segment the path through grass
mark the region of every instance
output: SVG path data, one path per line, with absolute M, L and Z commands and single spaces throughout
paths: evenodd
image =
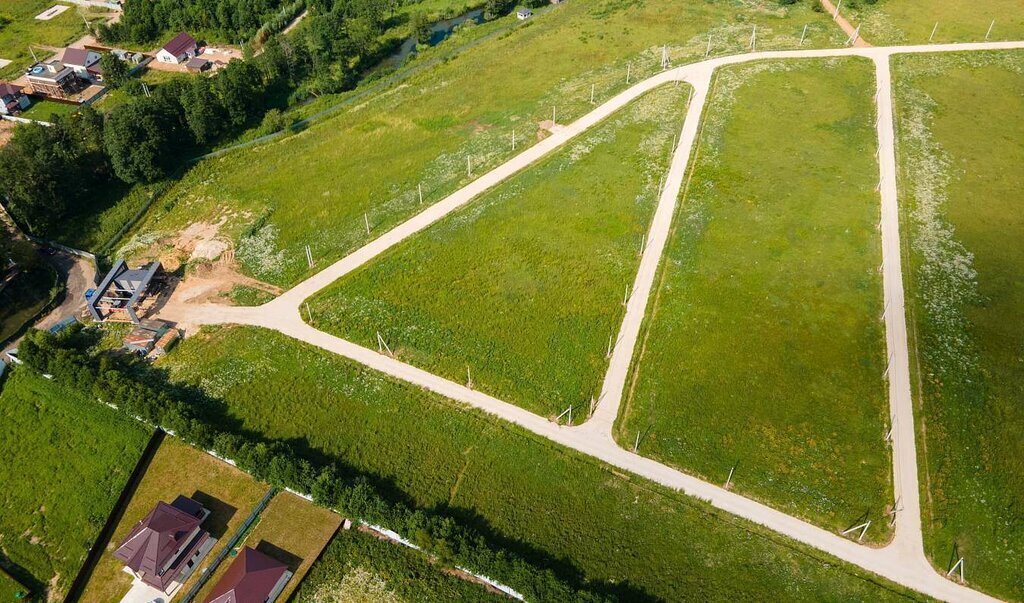
M 738 492 L 833 529 L 846 529 L 863 514 L 874 523 L 866 538 L 879 543 L 890 534 L 884 514 L 891 500 L 890 461 L 883 439 L 887 413 L 880 263 L 878 176 L 873 104 L 874 76 L 872 64 L 861 58 L 756 63 L 724 69 L 716 79 L 692 175 L 675 224 L 618 431 L 621 444 L 632 446 L 641 432 L 640 452 L 722 484 L 735 466 L 732 484 Z
M 309 446 L 309 454 L 332 457 L 368 474 L 388 493 L 423 507 L 441 507 L 493 536 L 499 545 L 517 550 L 541 565 L 596 583 L 625 601 L 682 600 L 898 600 L 894 591 L 858 576 L 853 569 L 683 495 L 610 469 L 598 462 L 532 436 L 497 419 L 493 419 L 274 332 L 251 328 L 206 329 L 188 339 L 162 362 L 174 379 L 194 383 L 225 402 L 244 428 L 277 438 L 295 438 Z
M 315 326 L 376 349 L 379 331 L 398 358 L 464 384 L 468 367 L 475 388 L 544 415 L 555 416 L 572 404 L 581 418 L 607 369 L 606 346 L 622 319 L 624 291 L 633 281 L 639 259 L 639 242 L 647 229 L 684 113 L 689 86 L 671 84 L 650 93 L 547 160 L 509 180 L 463 210 L 403 244 L 376 261 L 331 286 L 311 302 Z
M 758 24 L 759 48 L 796 48 L 803 25 L 810 24 L 806 46 L 840 44 L 844 37 L 825 15 L 811 10 L 809 2 L 781 8 L 777 3 L 736 0 L 679 3 L 672 0 L 603 0 L 567 3 L 420 74 L 298 134 L 200 163 L 151 211 L 135 241 L 152 241 L 176 232 L 195 220 L 215 223 L 224 218 L 221 232 L 238 244 L 238 258 L 252 276 L 282 286 L 293 284 L 368 241 L 363 216 L 376 236 L 418 211 L 417 185 L 421 185 L 427 202 L 436 201 L 468 182 L 465 163 L 470 158 L 478 175 L 512 156 L 510 136 L 516 130 L 519 151 L 537 139 L 541 122 L 551 118 L 554 106 L 559 123 L 568 123 L 590 110 L 591 86 L 599 103 L 626 86 L 626 62 L 630 62 L 632 83 L 659 71 L 662 46 L 668 44 L 673 65 L 703 58 L 709 32 L 713 33 L 713 54 L 742 52 L 754 24 Z M 507 24 L 501 20 L 475 28 L 473 36 Z M 303 248 L 311 246 L 316 266 L 308 268 Z
M 945 570 L 955 544 L 966 559 L 968 581 L 1003 598 L 1024 600 L 1024 379 L 1024 202 L 1024 53 L 1020 52 L 898 57 L 895 62 L 899 172 L 907 292 L 919 434 L 923 512 L 927 549 L 935 565 Z

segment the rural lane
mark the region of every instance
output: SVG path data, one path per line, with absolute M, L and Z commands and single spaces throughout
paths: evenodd
M 1024 42 L 997 42 L 889 47 L 867 47 L 790 51 L 769 51 L 722 57 L 667 70 L 626 90 L 520 154 L 340 260 L 265 305 L 251 308 L 210 305 L 176 307 L 172 315 L 161 315 L 188 325 L 236 323 L 270 328 L 448 398 L 498 416 L 536 434 L 673 489 L 701 499 L 714 506 L 927 595 L 949 601 L 995 601 L 991 597 L 942 577 L 928 562 L 922 546 L 917 467 L 900 252 L 890 57 L 895 54 L 1008 49 L 1024 49 Z M 893 422 L 894 489 L 899 503 L 894 540 L 884 548 L 871 548 L 750 499 L 619 447 L 611 435 L 662 253 L 667 242 L 676 205 L 696 139 L 714 70 L 722 66 L 766 59 L 822 58 L 857 55 L 874 61 L 876 69 L 884 297 L 890 403 Z M 563 426 L 516 406 L 319 330 L 305 323 L 299 311 L 304 300 L 409 237 L 421 231 L 513 175 L 531 165 L 650 90 L 672 81 L 688 81 L 695 90 L 652 224 L 602 388 L 601 400 L 591 420 L 578 427 Z

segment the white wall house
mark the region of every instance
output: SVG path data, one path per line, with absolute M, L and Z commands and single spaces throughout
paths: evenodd
M 182 64 L 196 56 L 198 48 L 197 42 L 188 33 L 182 32 L 170 41 L 157 53 L 156 57 L 159 62 L 174 64 Z

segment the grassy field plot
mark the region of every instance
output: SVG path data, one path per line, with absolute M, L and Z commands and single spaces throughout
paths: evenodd
M 173 235 L 195 221 L 219 225 L 220 234 L 237 243 L 237 257 L 251 276 L 278 285 L 290 285 L 368 241 L 364 220 L 368 220 L 374 237 L 420 209 L 416 187 L 421 184 L 426 202 L 433 202 L 468 182 L 466 163 L 471 159 L 476 176 L 512 156 L 510 136 L 516 130 L 519 151 L 545 133 L 543 122 L 552 118 L 553 107 L 560 123 L 568 123 L 591 109 L 591 86 L 601 102 L 626 86 L 627 61 L 634 82 L 660 71 L 661 46 L 668 44 L 673 65 L 703 57 L 709 32 L 714 33 L 714 54 L 742 51 L 755 23 L 761 48 L 795 48 L 804 25 L 810 25 L 806 46 L 839 44 L 845 38 L 825 14 L 812 11 L 808 2 L 786 7 L 774 3 L 649 1 L 603 0 L 599 2 L 569 2 L 412 77 L 328 119 L 272 143 L 237 151 L 199 164 L 150 213 L 147 220 L 125 244 L 126 251 L 141 255 L 151 242 Z M 474 36 L 507 24 L 501 20 L 475 28 Z M 303 247 L 310 244 L 317 266 L 308 268 Z
M 1024 8 L 1018 0 L 881 0 L 874 4 L 862 3 L 848 15 L 853 23 L 861 26 L 861 35 L 874 45 L 913 44 L 925 44 L 932 38 L 933 43 L 966 42 L 983 42 L 991 25 L 990 41 L 1024 39 Z
M 653 300 L 618 431 L 622 444 L 632 446 L 641 433 L 640 452 L 722 484 L 735 466 L 734 489 L 830 528 L 846 529 L 864 513 L 874 523 L 866 538 L 884 542 L 888 533 L 884 514 L 891 499 L 889 456 L 883 442 L 887 413 L 880 263 L 878 179 L 873 106 L 874 76 L 871 64 L 858 58 L 761 63 L 725 69 L 716 79 L 690 182 L 684 195 Z
M 0 567 L 0 600 L 5 601 L 13 601 L 26 598 L 30 593 L 29 589 L 16 580 Z
M 320 603 L 326 601 L 416 601 L 422 603 L 446 603 L 450 601 L 472 602 L 481 601 L 508 601 L 504 596 L 490 593 L 482 586 L 455 577 L 429 562 L 423 553 L 381 539 L 360 530 L 350 530 L 337 533 L 312 569 L 293 600 L 297 603 Z
M 288 601 L 324 548 L 341 525 L 341 516 L 287 492 L 279 492 L 266 507 L 255 524 L 243 539 L 236 545 L 235 550 L 240 551 L 245 547 L 250 547 L 286 564 L 294 574 L 278 597 L 279 601 Z M 196 596 L 196 601 L 204 601 L 229 568 L 235 555 L 229 555 Z
M 0 563 L 13 565 L 7 570 L 33 593 L 52 600 L 61 600 L 108 516 L 147 442 L 149 435 L 145 429 L 108 408 L 95 404 L 87 394 L 71 391 L 25 369 L 17 369 L 4 381 L 0 397 L 0 476 Z
M 212 513 L 201 526 L 219 541 L 180 590 L 185 593 L 201 572 L 224 546 L 268 488 L 241 471 L 203 452 L 190 447 L 168 436 L 157 451 L 130 501 L 103 555 L 92 574 L 80 600 L 87 603 L 116 603 L 131 587 L 131 577 L 123 571 L 123 564 L 112 555 L 134 525 L 149 513 L 158 501 L 171 502 L 179 495 L 188 496 L 203 504 Z
M 58 102 L 47 100 L 35 100 L 30 107 L 21 113 L 20 117 L 46 122 L 53 122 L 56 117 L 70 114 L 74 112 L 78 109 L 78 105 Z
M 935 565 L 945 570 L 955 545 L 970 565 L 968 581 L 1010 601 L 1024 598 L 1024 454 L 1024 245 L 1024 52 L 1004 53 L 897 58 L 895 66 L 899 174 L 912 364 L 916 394 L 924 527 L 927 549 Z
M 657 201 L 658 191 L 684 112 L 689 87 L 670 85 L 652 92 L 546 161 L 499 186 L 473 204 L 325 290 L 310 303 L 316 326 L 374 348 L 379 331 L 398 358 L 463 383 L 469 367 L 474 387 L 542 414 L 555 416 L 571 404 L 582 410 L 597 393 L 607 364 L 605 347 L 621 321 L 623 294 L 634 278 L 641 243 Z
M 171 371 L 172 378 L 200 386 L 211 395 L 224 400 L 242 428 L 274 437 L 302 441 L 311 455 L 331 457 L 373 477 L 378 486 L 394 496 L 426 508 L 441 507 L 491 536 L 498 545 L 518 552 L 572 580 L 590 580 L 627 601 L 680 600 L 749 600 L 764 597 L 781 600 L 894 600 L 902 595 L 858 575 L 850 568 L 734 518 L 709 509 L 699 501 L 613 471 L 599 463 L 533 437 L 513 427 L 293 340 L 277 333 L 251 328 L 206 329 L 190 338 L 159 364 Z

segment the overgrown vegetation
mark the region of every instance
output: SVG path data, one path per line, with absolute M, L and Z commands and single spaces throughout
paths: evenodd
M 632 446 L 640 433 L 640 451 L 716 483 L 725 483 L 733 467 L 732 488 L 831 529 L 845 530 L 863 516 L 873 522 L 866 539 L 883 543 L 891 534 L 885 514 L 892 502 L 890 458 L 883 443 L 889 409 L 884 378 L 885 353 L 877 196 L 872 64 L 864 59 L 797 60 L 727 67 L 717 75 L 689 184 L 685 191 L 648 316 L 618 432 L 621 445 Z
M 1021 343 L 1024 339 L 1024 195 L 1024 100 L 1024 56 L 1017 52 L 896 57 L 894 64 L 899 173 L 913 380 L 917 402 L 918 438 L 926 548 L 934 564 L 945 571 L 952 555 L 966 557 L 968 581 L 1000 597 L 1018 601 L 1024 594 L 1024 474 L 1024 367 Z
M 504 597 L 488 593 L 483 586 L 471 583 L 446 573 L 442 567 L 431 564 L 423 553 L 376 537 L 358 530 L 340 531 L 331 541 L 300 586 L 293 600 L 299 603 L 372 602 L 388 601 L 394 603 L 414 602 L 429 603 L 503 601 Z
M 148 432 L 135 421 L 93 401 L 87 392 L 50 381 L 30 371 L 19 368 L 6 378 L 0 393 L 0 475 L 0 564 L 34 594 L 60 601 L 74 578 L 136 463 L 148 439 Z
M 26 241 L 9 238 L 7 230 L 0 224 L 0 236 L 5 237 L 0 242 L 0 283 L 10 278 L 5 284 L 0 284 L 0 342 L 5 342 L 21 330 L 25 324 L 39 314 L 60 291 L 60 287 L 55 270 L 38 256 L 31 244 Z
M 225 404 L 225 410 L 244 430 L 301 443 L 303 457 L 334 459 L 369 477 L 386 496 L 454 517 L 485 534 L 488 542 L 557 571 L 564 580 L 579 581 L 625 601 L 684 600 L 747 600 L 765 597 L 786 600 L 889 600 L 901 597 L 845 565 L 709 507 L 695 499 L 612 470 L 602 464 L 532 436 L 504 422 L 473 411 L 277 333 L 251 328 L 207 329 L 187 339 L 164 363 L 175 382 L 193 384 Z M 466 566 L 508 583 L 478 564 Z
M 632 284 L 639 259 L 640 239 L 645 236 L 685 109 L 689 86 L 669 85 L 648 94 L 550 158 L 497 187 L 478 200 L 364 268 L 335 283 L 311 302 L 313 325 L 375 349 L 378 331 L 398 358 L 461 383 L 470 371 L 474 388 L 542 414 L 554 416 L 574 404 L 577 417 L 585 416 L 591 397 L 596 397 L 607 365 L 606 347 L 622 320 L 624 291 Z
M 659 71 L 662 45 L 668 43 L 673 65 L 703 58 L 709 31 L 714 35 L 713 55 L 742 51 L 756 22 L 759 42 L 765 48 L 796 48 L 804 25 L 810 24 L 805 47 L 841 43 L 831 21 L 804 5 L 769 9 L 742 4 L 650 0 L 644 3 L 610 0 L 601 2 L 567 2 L 517 27 L 501 20 L 462 30 L 438 48 L 419 53 L 413 64 L 434 60 L 447 46 L 474 45 L 471 49 L 421 72 L 291 136 L 205 161 L 190 172 L 167 196 L 167 202 L 154 208 L 141 228 L 140 238 L 177 231 L 196 221 L 215 223 L 226 217 L 221 233 L 239 244 L 253 234 L 252 223 L 262 215 L 275 230 L 271 252 L 281 252 L 281 264 L 245 263 L 244 268 L 252 276 L 281 286 L 291 284 L 366 242 L 365 215 L 374 237 L 420 209 L 417 186 L 421 187 L 427 204 L 467 183 L 467 157 L 477 177 L 512 155 L 511 133 L 517 131 L 517 153 L 543 136 L 540 122 L 551 119 L 553 106 L 559 123 L 569 123 L 594 107 L 589 101 L 592 84 L 599 103 L 625 87 L 628 61 L 632 84 Z M 298 109 L 304 113 L 348 97 L 342 96 Z M 303 248 L 310 246 L 317 266 L 309 269 Z M 506 33 L 487 39 L 489 33 L 506 29 Z

